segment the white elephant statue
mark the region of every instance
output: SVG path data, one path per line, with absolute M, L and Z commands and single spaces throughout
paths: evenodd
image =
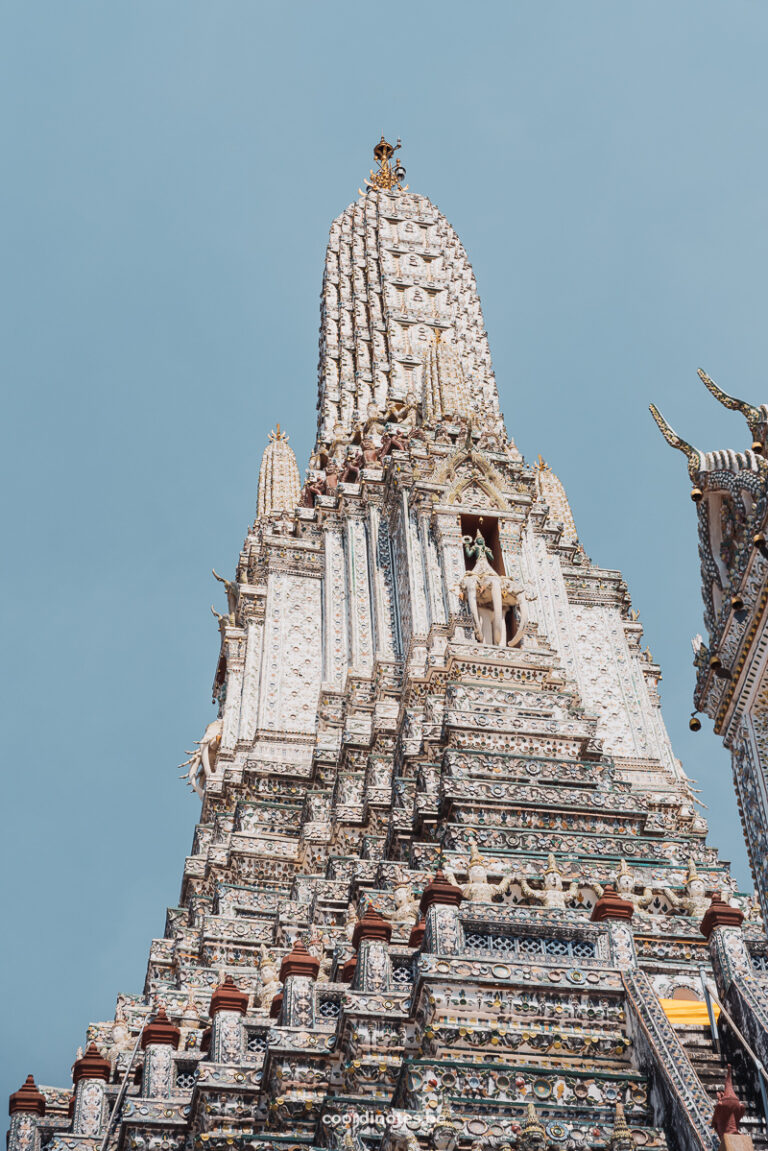
M 465 552 L 469 558 L 476 557 L 472 570 L 466 572 L 460 583 L 470 611 L 477 642 L 500 647 L 515 647 L 522 638 L 528 617 L 527 609 L 522 589 L 509 578 L 498 574 L 490 564 L 493 554 L 486 544 L 479 528 L 474 539 L 464 536 Z M 507 642 L 505 616 L 511 608 L 517 608 L 517 625 L 511 639 Z
M 197 748 L 193 751 L 185 751 L 189 757 L 179 768 L 188 768 L 184 777 L 199 796 L 203 798 L 205 786 L 208 780 L 215 772 L 216 761 L 221 743 L 223 728 L 223 720 L 219 718 L 209 723 L 200 741 L 195 741 Z

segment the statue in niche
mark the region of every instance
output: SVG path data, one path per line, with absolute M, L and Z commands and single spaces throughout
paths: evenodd
M 492 566 L 493 553 L 487 544 L 479 526 L 475 537 L 463 536 L 464 549 L 468 560 L 474 560 L 473 567 L 465 573 L 460 585 L 469 607 L 477 642 L 500 647 L 517 645 L 523 637 L 528 615 L 521 588 L 517 587 L 510 578 L 498 574 Z M 517 611 L 516 625 L 511 639 L 507 641 L 506 619 L 508 612 L 516 607 Z
M 470 902 L 492 902 L 495 897 L 501 898 L 508 890 L 514 881 L 514 876 L 510 874 L 504 876 L 500 883 L 494 884 L 489 882 L 485 861 L 478 851 L 476 840 L 472 840 L 470 846 L 470 855 L 467 866 L 467 874 L 468 882 L 463 885 L 459 883 L 453 871 L 447 868 L 443 870 L 450 883 L 461 889 L 464 899 Z
M 356 907 L 354 903 L 350 902 L 348 906 L 345 919 L 344 930 L 346 939 L 351 943 L 356 925 L 358 921 L 358 917 Z
M 196 793 L 202 798 L 204 794 L 204 789 L 207 782 L 215 772 L 216 762 L 220 748 L 223 731 L 223 720 L 219 718 L 208 724 L 201 741 L 195 741 L 196 747 L 195 751 L 185 751 L 189 758 L 180 765 L 180 769 L 189 768 L 184 777 Z
M 312 924 L 309 933 L 304 942 L 309 953 L 320 962 L 317 978 L 317 982 L 328 982 L 332 965 L 332 956 L 326 956 L 325 950 L 326 946 L 330 941 L 320 933 L 317 925 Z
M 675 911 L 701 919 L 710 906 L 710 899 L 706 891 L 706 883 L 698 874 L 694 860 L 689 858 L 689 862 L 684 893 L 681 897 L 669 889 L 664 888 L 664 895 Z
M 419 900 L 415 898 L 411 884 L 403 870 L 398 868 L 397 881 L 394 887 L 394 894 L 395 906 L 393 910 L 387 917 L 394 923 L 414 923 L 418 921 L 420 915 L 419 906 Z
M 574 899 L 578 896 L 579 888 L 578 882 L 572 881 L 566 890 L 564 883 L 563 874 L 558 867 L 554 855 L 550 854 L 548 858 L 548 864 L 542 880 L 542 888 L 532 888 L 527 882 L 524 875 L 520 874 L 517 878 L 525 899 L 542 905 L 547 909 L 565 910 L 567 901 Z
M 259 969 L 261 982 L 257 995 L 259 1007 L 268 1011 L 274 998 L 282 988 L 278 975 L 278 968 L 275 960 L 262 944 L 260 955 Z

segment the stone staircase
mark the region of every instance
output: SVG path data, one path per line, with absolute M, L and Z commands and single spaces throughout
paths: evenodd
M 710 1096 L 714 1105 L 717 1100 L 717 1090 L 724 1086 L 725 1067 L 719 1055 L 713 1051 L 709 1027 L 676 1025 L 674 1030 L 687 1053 L 691 1063 L 704 1088 Z M 751 1087 L 738 1072 L 738 1068 L 734 1066 L 734 1087 L 740 1099 L 748 1107 L 741 1124 L 741 1133 L 751 1136 L 756 1151 L 768 1151 L 768 1131 L 763 1123 L 759 1093 L 756 1098 Z

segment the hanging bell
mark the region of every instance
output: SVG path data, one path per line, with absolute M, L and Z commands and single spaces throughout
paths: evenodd
M 755 454 L 763 454 L 764 450 L 764 444 L 759 441 L 754 441 L 751 446 L 752 450 Z
M 689 721 L 689 727 L 692 732 L 698 732 L 701 728 L 701 722 L 695 712 L 692 712 Z
M 703 497 L 703 492 L 699 487 L 695 487 L 691 490 L 690 497 L 693 502 L 697 503 L 701 501 Z
M 743 598 L 738 594 L 736 594 L 731 597 L 731 606 L 734 612 L 739 612 L 743 611 L 744 607 L 744 603 Z

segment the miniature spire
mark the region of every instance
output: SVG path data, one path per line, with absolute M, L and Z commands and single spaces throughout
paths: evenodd
M 636 1146 L 630 1129 L 626 1121 L 623 1104 L 620 1100 L 616 1102 L 615 1113 L 614 1126 L 612 1134 L 608 1144 L 609 1151 L 631 1151 Z
M 280 511 L 293 512 L 299 502 L 301 485 L 298 466 L 295 455 L 288 442 L 288 437 L 280 428 L 279 423 L 275 431 L 270 432 L 268 444 L 263 453 L 259 475 L 257 512 L 259 517 L 267 516 Z
M 84 1055 L 80 1055 L 73 1066 L 73 1082 L 76 1086 L 81 1079 L 94 1079 L 108 1082 L 111 1074 L 111 1066 L 109 1061 L 102 1056 L 95 1044 L 91 1041 Z
M 562 542 L 566 544 L 578 544 L 578 535 L 572 511 L 562 482 L 540 455 L 536 469 L 536 481 L 539 497 L 549 506 L 552 521 L 563 526 Z
M 26 1112 L 35 1113 L 41 1117 L 45 1115 L 46 1105 L 45 1098 L 36 1086 L 34 1078 L 30 1073 L 26 1079 L 24 1084 L 9 1097 L 9 1112 L 11 1116 L 19 1112 Z
M 526 1119 L 519 1133 L 516 1145 L 519 1151 L 538 1151 L 547 1145 L 547 1138 L 545 1130 L 538 1119 L 534 1104 L 529 1102 L 526 1111 Z

